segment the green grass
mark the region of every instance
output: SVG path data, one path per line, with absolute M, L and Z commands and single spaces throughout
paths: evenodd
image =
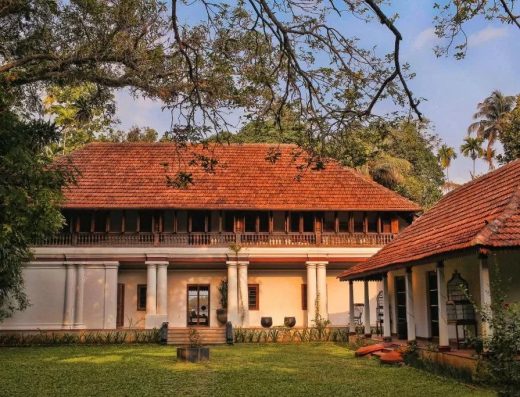
M 180 363 L 175 359 L 175 347 L 149 345 L 37 347 L 25 348 L 0 348 L 0 394 L 6 396 L 47 396 L 64 395 L 85 396 L 89 395 L 136 396 L 196 395 L 201 396 L 303 396 L 444 396 L 486 396 L 493 395 L 490 391 L 479 389 L 409 367 L 395 367 L 383 366 L 374 359 L 356 359 L 347 347 L 330 343 L 319 344 L 283 345 L 244 345 L 211 347 L 211 361 L 203 364 Z

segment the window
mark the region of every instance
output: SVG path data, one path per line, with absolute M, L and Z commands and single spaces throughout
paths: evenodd
M 354 232 L 359 233 L 364 232 L 364 214 L 360 212 L 355 212 L 354 215 Z
M 368 226 L 368 232 L 371 233 L 377 233 L 378 231 L 378 214 L 376 213 L 368 213 L 367 218 Z
M 269 230 L 269 213 L 267 212 L 260 212 L 259 214 L 258 212 L 259 226 L 259 232 L 268 232 Z
M 166 232 L 170 233 L 174 231 L 174 212 L 170 210 L 168 210 L 163 212 L 163 231 Z
M 146 311 L 146 304 L 147 286 L 144 284 L 141 284 L 137 285 L 137 310 L 140 311 Z
M 152 230 L 153 226 L 153 212 L 149 211 L 143 211 L 139 213 L 140 217 L 140 232 L 145 232 L 150 233 L 154 230 Z
M 302 306 L 302 310 L 307 310 L 307 284 L 302 284 L 301 287 L 301 296 L 302 302 L 301 300 Z
M 314 214 L 309 212 L 306 212 L 302 214 L 303 222 L 303 232 L 313 232 L 314 230 Z
M 391 233 L 392 231 L 392 222 L 390 214 L 386 213 L 385 213 L 381 215 L 381 228 L 383 233 Z
M 177 232 L 180 233 L 186 233 L 188 230 L 188 216 L 187 211 L 178 211 L 177 214 Z
M 291 214 L 290 212 L 290 232 L 300 232 L 300 213 L 296 212 L 292 212 Z
M 224 232 L 230 232 L 230 233 L 235 231 L 234 225 L 235 219 L 234 212 L 228 211 L 224 213 L 223 226 Z
M 138 216 L 138 212 L 134 210 L 128 211 L 126 211 L 125 224 L 125 232 L 137 232 Z
M 245 212 L 243 216 L 244 220 L 244 231 L 247 232 L 256 232 L 256 224 L 257 214 L 252 212 Z
M 339 232 L 349 232 L 349 221 L 350 217 L 348 212 L 340 212 L 338 213 L 339 227 Z
M 323 217 L 323 231 L 326 232 L 335 232 L 335 213 L 333 212 L 325 212 L 324 216 Z
M 257 284 L 249 284 L 248 287 L 248 304 L 249 310 L 259 310 L 259 285 Z
M 107 223 L 107 213 L 103 211 L 98 211 L 94 213 L 94 231 L 97 232 L 104 232 L 106 231 Z
M 191 232 L 205 232 L 206 230 L 206 219 L 207 213 L 204 211 L 195 211 L 191 212 Z
M 109 226 L 110 232 L 121 232 L 122 222 L 122 211 L 110 211 L 110 222 Z
M 91 230 L 91 219 L 92 213 L 82 212 L 78 214 L 79 218 L 79 231 L 82 232 L 90 232 Z
M 274 211 L 273 214 L 273 231 L 276 232 L 285 232 L 285 213 L 281 211 Z

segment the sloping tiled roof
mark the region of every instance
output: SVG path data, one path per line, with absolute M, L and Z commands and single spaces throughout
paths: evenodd
M 302 157 L 295 159 L 296 146 L 259 144 L 243 145 L 215 145 L 209 150 L 199 146 L 190 146 L 186 149 L 180 149 L 172 143 L 93 143 L 72 153 L 70 158 L 80 173 L 76 184 L 65 190 L 65 208 L 161 208 L 212 209 L 355 210 L 419 211 L 419 206 L 363 176 L 333 161 L 327 161 L 325 169 L 300 171 L 297 166 L 303 163 Z M 166 185 L 167 176 L 175 177 L 179 170 L 192 173 L 193 183 L 183 190 Z M 214 173 L 205 171 L 200 164 L 192 164 L 196 154 L 218 159 Z M 279 149 L 279 159 L 274 163 L 265 158 L 272 147 Z
M 446 195 L 432 208 L 416 220 L 395 239 L 367 261 L 343 272 L 339 277 L 346 279 L 375 273 L 399 265 L 405 265 L 437 255 L 478 246 L 487 247 L 520 247 L 520 160 L 515 161 L 462 186 Z

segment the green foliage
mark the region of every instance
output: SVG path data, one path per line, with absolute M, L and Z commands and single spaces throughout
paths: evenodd
M 73 345 L 83 344 L 88 345 L 105 345 L 129 343 L 145 344 L 148 343 L 160 343 L 160 334 L 158 329 L 148 330 L 133 329 L 131 330 L 99 331 L 65 332 L 43 331 L 36 333 L 31 332 L 7 333 L 0 334 L 0 346 L 22 347 L 31 346 L 50 346 Z
M 218 287 L 219 295 L 219 302 L 222 309 L 227 309 L 228 293 L 228 284 L 227 280 L 223 279 L 220 283 Z
M 97 141 L 122 143 L 123 142 L 141 142 L 152 143 L 158 141 L 158 134 L 156 130 L 152 128 L 148 127 L 141 128 L 134 126 L 129 130 L 125 132 L 121 130 L 113 131 L 111 130 L 106 133 L 101 134 L 97 137 Z
M 476 171 L 475 164 L 477 159 L 484 157 L 484 149 L 482 148 L 483 138 L 478 137 L 474 138 L 470 136 L 464 137 L 464 143 L 461 145 L 460 150 L 463 156 L 472 158 L 473 163 L 473 167 L 472 178 L 476 178 Z
M 97 136 L 103 133 L 111 134 L 111 127 L 118 121 L 114 119 L 115 109 L 114 95 L 106 89 L 91 83 L 86 83 L 74 86 L 52 86 L 47 89 L 47 95 L 43 101 L 45 113 L 50 115 L 61 135 L 59 145 L 50 145 L 55 153 L 69 153 L 86 144 L 95 140 Z
M 347 343 L 349 340 L 349 335 L 348 328 L 329 327 L 321 329 L 316 327 L 304 328 L 291 328 L 282 326 L 280 327 L 273 327 L 268 329 L 260 328 L 234 328 L 234 343 L 296 343 L 319 342 L 328 342 Z
M 23 310 L 29 303 L 23 290 L 22 265 L 32 257 L 28 246 L 32 241 L 44 238 L 58 231 L 64 221 L 58 207 L 62 198 L 61 189 L 64 185 L 73 181 L 74 171 L 64 162 L 59 165 L 51 166 L 52 158 L 46 154 L 48 146 L 57 142 L 59 135 L 52 124 L 40 120 L 32 121 L 23 121 L 10 111 L 2 111 L 0 115 L 0 321 L 9 316 L 16 310 Z
M 439 149 L 437 155 L 437 157 L 442 168 L 446 170 L 446 179 L 449 180 L 448 174 L 448 170 L 451 164 L 451 160 L 457 158 L 457 154 L 454 148 L 447 146 L 449 145 L 443 144 Z
M 479 364 L 479 374 L 482 380 L 491 384 L 504 396 L 518 396 L 520 392 L 520 362 L 517 355 L 520 350 L 520 303 L 508 303 L 507 296 L 504 291 L 504 286 L 507 280 L 502 280 L 499 267 L 494 265 L 491 269 L 491 305 L 487 307 L 476 307 L 483 321 L 488 323 L 491 331 L 491 336 L 484 337 L 483 342 L 485 354 L 481 356 Z
M 516 107 L 506 116 L 504 128 L 500 136 L 500 140 L 503 146 L 504 153 L 496 156 L 501 164 L 513 161 L 520 158 L 520 94 L 516 100 Z
M 201 337 L 199 331 L 195 328 L 190 328 L 189 331 L 189 343 L 190 347 L 195 348 L 197 348 L 201 346 Z

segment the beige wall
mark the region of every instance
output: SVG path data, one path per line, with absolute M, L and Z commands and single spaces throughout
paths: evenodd
M 306 311 L 302 309 L 301 285 L 306 283 L 306 270 L 263 270 L 249 269 L 248 274 L 248 284 L 259 284 L 259 310 L 251 310 L 249 314 L 249 326 L 260 326 L 260 318 L 266 316 L 273 318 L 273 325 L 283 325 L 284 316 L 295 316 L 297 326 L 303 326 L 306 322 Z M 169 267 L 168 274 L 168 320 L 171 327 L 185 327 L 187 322 L 187 284 L 210 284 L 210 326 L 220 326 L 216 318 L 216 310 L 220 308 L 218 287 L 222 279 L 226 278 L 226 270 L 175 270 Z M 125 283 L 125 325 L 144 326 L 145 311 L 137 311 L 137 284 L 146 284 L 146 270 L 120 270 L 118 283 Z M 339 270 L 327 270 L 327 279 L 328 311 L 330 320 L 333 325 L 346 325 L 348 318 L 348 283 L 338 281 Z M 379 283 L 370 283 L 372 322 L 375 323 L 376 297 L 380 287 Z M 363 283 L 355 283 L 355 303 L 363 303 Z

